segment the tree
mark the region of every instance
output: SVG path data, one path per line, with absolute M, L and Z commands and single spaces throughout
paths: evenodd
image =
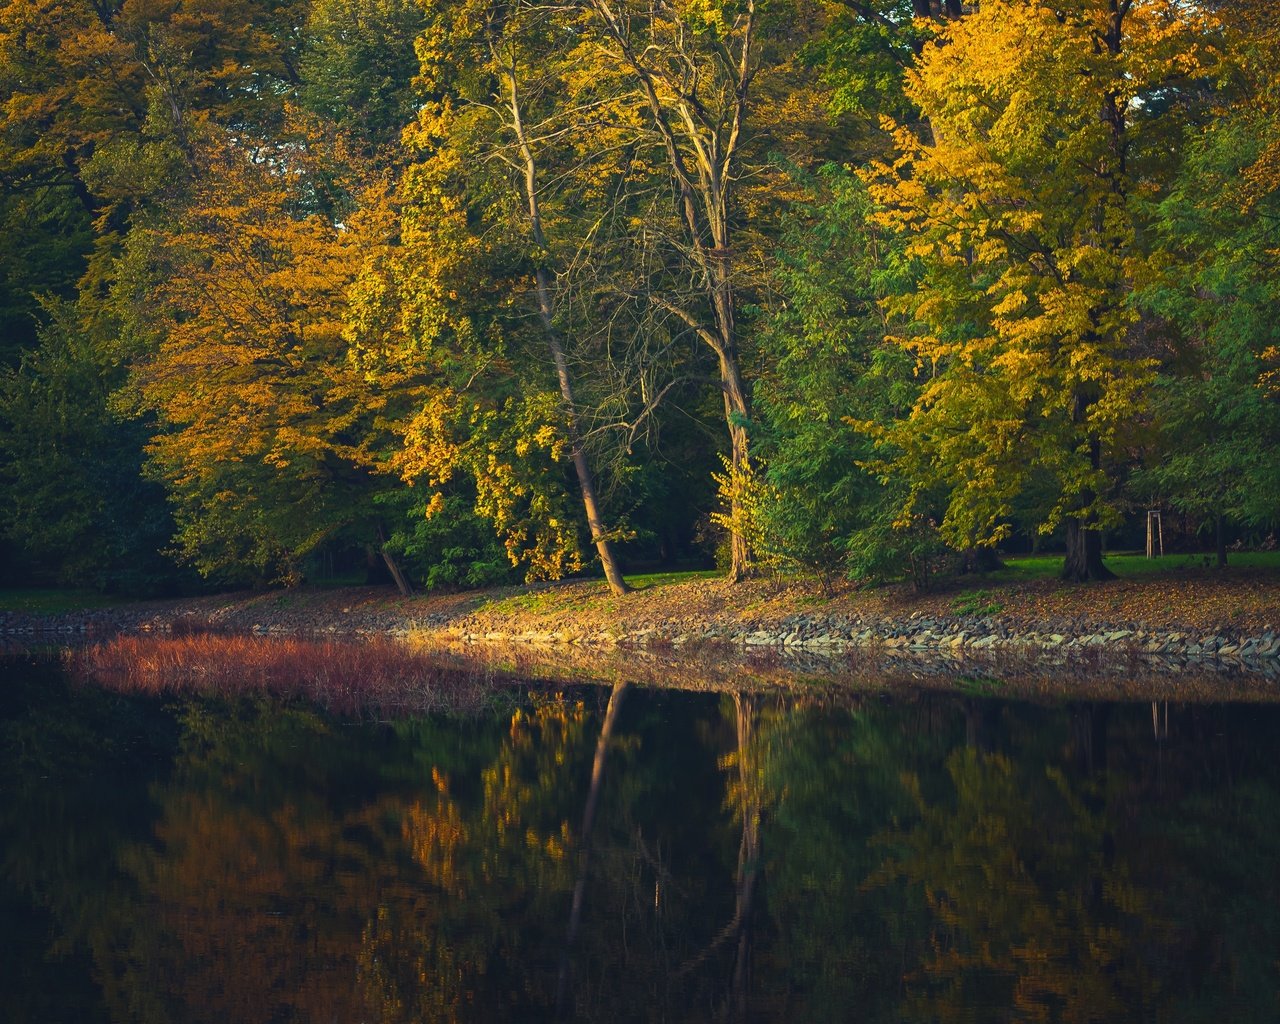
M 1155 227 L 1164 265 L 1141 296 L 1147 309 L 1174 325 L 1182 336 L 1170 366 L 1155 392 L 1155 412 L 1161 432 L 1149 463 L 1135 482 L 1143 491 L 1213 525 L 1219 565 L 1227 564 L 1225 519 L 1252 527 L 1268 527 L 1280 519 L 1280 475 L 1270 454 L 1280 437 L 1280 401 L 1268 382 L 1273 370 L 1268 358 L 1280 350 L 1280 328 L 1272 314 L 1280 295 L 1276 285 L 1280 246 L 1275 225 L 1280 217 L 1280 166 L 1274 163 L 1280 140 L 1272 112 L 1277 90 L 1277 40 L 1247 25 L 1234 42 L 1245 57 L 1242 81 L 1219 100 L 1223 107 L 1206 126 L 1188 131 L 1185 161 L 1173 188 L 1158 206 Z
M 48 300 L 38 348 L 28 353 L 19 367 L 0 370 L 0 485 L 6 495 L 0 528 L 34 563 L 36 574 L 70 585 L 144 594 L 172 582 L 172 570 L 159 553 L 173 528 L 161 489 L 141 479 L 140 466 L 148 424 L 123 420 L 108 409 L 109 397 L 127 373 L 119 352 L 101 340 L 99 330 L 73 302 Z
M 567 245 L 553 234 L 565 221 L 549 208 L 581 178 L 565 163 L 566 149 L 559 141 L 580 111 L 565 108 L 566 81 L 563 48 L 547 11 L 534 2 L 499 7 L 460 5 L 438 21 L 437 32 L 426 37 L 420 49 L 425 80 L 439 93 L 449 88 L 457 97 L 461 115 L 451 123 L 464 127 L 469 155 L 497 173 L 476 183 L 491 194 L 487 201 L 476 195 L 470 202 L 484 205 L 494 225 L 513 233 L 524 251 L 521 271 L 531 278 L 533 300 L 562 401 L 568 455 L 576 477 L 591 538 L 611 590 L 617 595 L 629 591 L 613 551 L 613 533 L 605 526 L 592 467 L 583 440 L 562 315 L 558 307 L 560 257 Z M 559 179 L 559 187 L 547 184 L 547 178 Z
M 351 134 L 367 139 L 371 147 L 383 149 L 392 160 L 401 130 L 413 120 L 419 96 L 412 84 L 419 67 L 413 43 L 426 26 L 428 20 L 422 5 L 412 0 L 316 0 L 310 5 L 305 44 L 299 63 L 300 103 Z
M 905 495 L 903 480 L 881 481 L 870 469 L 877 452 L 867 424 L 887 425 L 908 412 L 917 392 L 910 357 L 884 337 L 894 329 L 881 301 L 912 286 L 912 263 L 904 257 L 902 239 L 872 221 L 873 209 L 864 186 L 853 174 L 830 166 L 810 184 L 812 199 L 790 217 L 783 232 L 775 274 L 779 300 L 759 338 L 765 365 L 756 389 L 760 442 L 770 492 L 762 515 L 766 548 L 808 568 L 862 576 L 897 574 L 905 562 L 926 575 L 930 549 L 939 543 L 927 531 L 889 529 Z
M 146 424 L 124 422 L 107 406 L 129 363 L 153 337 L 133 325 L 124 294 L 137 288 L 144 309 L 155 281 L 138 281 L 136 255 L 146 246 L 129 243 L 131 229 L 180 196 L 191 173 L 192 141 L 209 118 L 238 130 L 274 123 L 291 84 L 297 3 L 268 0 L 177 0 L 157 5 L 63 0 L 39 4 L 18 0 L 0 7 L 0 176 L 5 241 L 0 247 L 3 359 L 10 368 L 29 350 L 4 399 L 14 426 L 3 441 L 9 450 L 4 505 L 15 512 L 9 528 L 40 561 L 42 571 L 107 586 L 150 587 L 162 582 L 157 539 L 168 518 L 155 486 L 137 476 Z M 40 422 L 50 431 L 40 438 L 31 433 Z
M 941 528 L 946 541 L 961 549 L 992 546 L 1009 534 L 1013 503 L 1034 479 L 1053 481 L 1045 504 L 1037 510 L 1041 533 L 1065 526 L 1068 541 L 1063 577 L 1082 581 L 1110 576 L 1101 559 L 1101 530 L 1117 522 L 1122 508 L 1109 467 L 1124 453 L 1153 377 L 1153 361 L 1135 347 L 1132 284 L 1148 273 L 1135 194 L 1160 187 L 1137 158 L 1181 112 L 1177 104 L 1157 103 L 1215 61 L 1210 19 L 1163 2 L 1118 3 L 1080 0 L 1063 7 L 997 2 L 947 25 L 924 50 L 906 88 L 930 127 L 927 142 L 905 127 L 897 129 L 898 160 L 879 164 L 871 176 L 873 196 L 889 209 L 884 220 L 909 234 L 908 251 L 925 265 L 919 288 L 891 306 L 920 325 L 899 343 L 916 357 L 924 385 L 909 418 L 881 435 L 898 450 L 891 463 L 913 483 L 904 518 L 929 488 L 941 484 L 950 495 Z
M 385 245 L 370 250 L 352 283 L 344 330 L 358 369 L 388 400 L 380 420 L 399 443 L 386 465 L 411 486 L 425 485 L 427 516 L 439 515 L 462 476 L 470 480 L 460 488 L 474 495 L 474 512 L 494 525 L 512 565 L 525 564 L 529 578 L 557 578 L 582 566 L 562 470 L 568 448 L 562 396 L 551 390 L 541 363 L 518 358 L 520 333 L 510 331 L 512 294 L 505 236 L 470 199 L 489 192 L 476 184 L 488 171 L 469 156 L 468 132 L 452 102 L 425 106 L 417 122 L 406 134 L 407 144 L 426 157 L 409 162 L 393 193 L 393 227 L 384 234 Z
M 730 478 L 749 474 L 749 393 L 739 360 L 739 301 L 735 295 L 743 252 L 737 199 L 754 81 L 762 66 L 761 19 L 754 0 L 739 5 L 690 3 L 656 7 L 604 0 L 584 0 L 614 58 L 627 71 L 640 92 L 675 189 L 677 214 L 685 235 L 675 250 L 680 259 L 678 274 L 694 281 L 694 292 L 654 291 L 648 298 L 709 347 L 716 360 L 730 442 Z M 745 536 L 736 531 L 731 538 L 731 577 L 737 579 L 748 571 L 751 555 Z M 742 518 L 734 496 L 728 517 L 732 523 Z
M 135 366 L 134 381 L 140 407 L 155 411 L 160 429 L 148 446 L 150 471 L 169 487 L 175 506 L 179 550 L 205 574 L 250 570 L 261 578 L 298 579 L 301 559 L 327 540 L 354 529 L 382 543 L 373 498 L 378 470 L 376 417 L 383 400 L 352 361 L 344 333 L 347 296 L 370 243 L 386 233 L 378 197 L 387 186 L 375 177 L 362 180 L 336 137 L 325 137 L 314 123 L 300 118 L 289 133 L 259 147 L 215 135 L 202 145 L 200 171 L 187 206 L 156 237 L 163 263 L 158 351 Z M 408 587 L 391 564 L 402 591 Z

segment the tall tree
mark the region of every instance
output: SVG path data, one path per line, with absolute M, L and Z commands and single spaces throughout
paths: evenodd
M 467 119 L 452 102 L 427 104 L 405 138 L 424 158 L 410 161 L 396 187 L 394 230 L 387 231 L 385 247 L 373 250 L 354 279 L 345 328 L 357 366 L 390 398 L 384 418 L 401 443 L 390 464 L 410 486 L 425 485 L 428 516 L 439 515 L 459 477 L 469 478 L 475 513 L 493 524 L 513 565 L 525 564 L 529 578 L 557 578 L 582 566 L 562 469 L 568 449 L 563 400 L 545 371 L 545 360 L 521 359 L 525 317 L 513 316 L 512 247 L 501 218 L 494 219 L 475 197 L 492 194 L 481 183 L 490 180 L 488 167 L 473 158 Z
M 915 530 L 892 530 L 907 485 L 898 477 L 885 484 L 871 470 L 876 448 L 870 429 L 852 424 L 887 424 L 907 414 L 917 392 L 911 359 L 886 337 L 894 328 L 882 301 L 911 289 L 913 264 L 903 255 L 903 240 L 871 219 L 874 212 L 863 183 L 850 172 L 830 166 L 810 182 L 812 201 L 788 218 L 781 238 L 775 273 L 778 298 L 759 340 L 764 363 L 756 392 L 768 489 L 763 516 L 765 548 L 809 569 L 862 577 L 900 574 L 904 562 L 922 583 L 932 554 L 941 544 L 924 522 Z
M 567 245 L 553 234 L 567 222 L 547 207 L 561 200 L 580 177 L 566 160 L 573 152 L 558 141 L 573 128 L 573 120 L 586 112 L 566 106 L 565 53 L 550 11 L 537 3 L 460 5 L 437 23 L 438 34 L 426 37 L 420 47 L 425 81 L 440 91 L 451 87 L 463 109 L 473 157 L 497 172 L 485 184 L 489 190 L 508 189 L 509 200 L 499 195 L 488 211 L 509 221 L 506 229 L 523 238 L 531 295 L 563 405 L 568 455 L 578 484 L 589 532 L 611 590 L 618 595 L 627 591 L 601 507 L 595 477 L 583 440 L 563 318 L 557 304 L 562 269 L 557 265 Z
M 358 182 L 358 166 L 311 122 L 301 118 L 270 142 L 250 148 L 244 140 L 213 135 L 200 147 L 201 168 L 188 204 L 158 238 L 167 266 L 158 321 L 163 338 L 155 355 L 137 365 L 134 376 L 140 404 L 158 415 L 161 429 L 149 446 L 151 469 L 173 493 L 180 550 L 204 573 L 251 570 L 264 578 L 297 578 L 301 558 L 344 531 L 365 529 L 380 542 L 370 478 L 377 470 L 375 417 L 381 400 L 348 356 L 344 319 L 347 294 L 365 258 L 365 243 L 386 233 L 377 196 L 386 185 L 372 176 Z M 363 212 L 352 208 L 361 195 L 369 199 Z M 402 590 L 407 589 L 393 564 L 388 563 Z
M 882 435 L 900 450 L 895 466 L 913 481 L 913 498 L 941 483 L 950 492 L 942 533 L 957 548 L 991 546 L 1009 534 L 1014 499 L 1036 478 L 1053 481 L 1045 505 L 1037 510 L 1042 533 L 1066 526 L 1065 578 L 1084 580 L 1110 576 L 1101 559 L 1101 530 L 1119 520 L 1121 505 L 1108 466 L 1123 453 L 1153 377 L 1153 361 L 1136 347 L 1132 284 L 1148 272 L 1135 193 L 1160 186 L 1135 157 L 1181 113 L 1177 105 L 1161 102 L 1216 61 L 1211 19 L 1173 3 L 1082 0 L 1058 7 L 997 1 L 946 27 L 923 51 L 906 89 L 931 127 L 927 142 L 907 128 L 896 132 L 901 157 L 872 174 L 873 195 L 888 208 L 886 219 L 910 235 L 908 251 L 925 262 L 920 288 L 893 305 L 919 322 L 918 332 L 900 341 L 917 359 L 925 384 L 908 420 Z
M 1183 147 L 1187 156 L 1173 188 L 1158 206 L 1155 228 L 1163 258 L 1160 272 L 1142 293 L 1144 306 L 1179 330 L 1178 345 L 1157 388 L 1155 406 L 1160 434 L 1148 464 L 1135 482 L 1144 494 L 1194 516 L 1213 529 L 1219 565 L 1227 564 L 1226 522 L 1264 529 L 1280 520 L 1280 473 L 1271 454 L 1280 438 L 1280 396 L 1273 384 L 1274 356 L 1280 352 L 1280 327 L 1273 313 L 1280 296 L 1276 281 L 1280 260 L 1280 134 L 1273 111 L 1280 96 L 1280 31 L 1255 23 L 1247 6 L 1234 30 L 1233 48 L 1242 58 L 1238 79 L 1218 94 L 1215 115 L 1206 125 L 1189 129 Z
M 694 281 L 693 293 L 662 290 L 649 298 L 709 347 L 716 360 L 730 442 L 730 479 L 749 475 L 750 398 L 740 359 L 739 299 L 736 294 L 743 253 L 738 194 L 748 136 L 753 87 L 762 64 L 762 16 L 753 0 L 740 4 L 679 3 L 657 7 L 620 0 L 584 0 L 612 56 L 628 73 L 640 93 L 676 193 L 676 213 L 685 235 L 676 250 L 683 265 L 677 273 Z M 752 556 L 744 532 L 736 529 L 731 538 L 731 577 L 737 579 L 748 571 Z M 728 520 L 736 523 L 742 513 L 732 506 Z

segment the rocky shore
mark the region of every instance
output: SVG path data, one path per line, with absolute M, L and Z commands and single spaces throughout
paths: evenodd
M 748 649 L 769 649 L 833 655 L 868 649 L 880 654 L 967 656 L 978 652 L 995 655 L 1011 654 L 1062 664 L 1086 656 L 1095 661 L 1109 659 L 1137 659 L 1172 666 L 1210 662 L 1257 671 L 1280 678 L 1280 637 L 1273 630 L 1254 636 L 1145 629 L 1139 623 L 1051 623 L 1041 630 L 1016 630 L 989 618 L 958 616 L 943 620 L 930 617 L 910 618 L 904 621 L 868 621 L 816 614 L 745 626 L 712 623 L 690 631 L 653 624 L 634 632 L 605 632 L 586 634 L 562 631 L 469 632 L 455 628 L 443 631 L 449 637 L 471 643 L 517 643 L 674 648 L 719 644 Z
M 618 599 L 602 595 L 599 585 L 584 583 L 404 600 L 377 588 L 228 595 L 135 604 L 45 616 L 0 611 L 0 636 L 10 640 L 68 642 L 120 633 L 169 632 L 200 629 L 273 635 L 410 636 L 425 643 L 623 650 L 690 651 L 715 647 L 746 653 L 773 651 L 822 659 L 863 652 L 918 661 L 1011 656 L 1050 664 L 1142 662 L 1153 669 L 1177 672 L 1188 666 L 1255 673 L 1280 679 L 1280 633 L 1271 623 L 1267 598 L 1245 623 L 1154 622 L 1092 614 L 1033 614 L 1019 604 L 1004 614 L 968 614 L 947 608 L 945 601 L 920 602 L 910 611 L 881 601 L 877 607 L 858 609 L 848 595 L 827 600 L 791 585 L 759 584 L 743 589 L 715 580 L 676 584 Z

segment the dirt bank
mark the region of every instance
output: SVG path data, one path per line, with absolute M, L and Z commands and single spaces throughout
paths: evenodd
M 389 588 L 306 589 L 217 595 L 173 601 L 140 603 L 46 616 L 0 612 L 0 631 L 13 638 L 32 634 L 82 636 L 200 626 L 230 631 L 299 634 L 413 634 L 426 641 L 528 643 L 543 645 L 660 648 L 710 642 L 745 647 L 776 647 L 828 652 L 860 648 L 949 653 L 1027 649 L 1059 654 L 1080 650 L 1111 651 L 1174 658 L 1224 658 L 1280 667 L 1280 579 L 1273 571 L 1201 571 L 1080 586 L 1045 580 L 994 583 L 975 577 L 923 596 L 903 587 L 864 589 L 774 578 L 732 584 L 722 579 L 691 579 L 650 586 L 620 598 L 611 596 L 600 581 L 579 581 L 403 599 Z

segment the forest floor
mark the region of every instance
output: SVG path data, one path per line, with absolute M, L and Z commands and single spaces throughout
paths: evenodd
M 401 597 L 390 587 L 305 587 L 289 590 L 230 593 L 162 601 L 103 603 L 100 597 L 21 591 L 0 592 L 0 631 L 21 632 L 34 628 L 95 632 L 165 627 L 181 619 L 227 628 L 264 631 L 401 632 L 405 630 L 469 635 L 535 633 L 551 636 L 632 635 L 648 630 L 680 633 L 711 625 L 760 629 L 798 617 L 822 615 L 870 621 L 985 619 L 1011 631 L 1082 631 L 1094 624 L 1132 624 L 1151 629 L 1255 633 L 1280 629 L 1280 555 L 1241 557 L 1245 564 L 1218 569 L 1197 558 L 1119 559 L 1112 563 L 1121 577 L 1104 583 L 1070 584 L 1053 577 L 1051 559 L 1016 559 L 998 572 L 940 580 L 934 589 L 920 594 L 904 583 L 869 588 L 841 581 L 771 576 L 734 583 L 714 573 L 671 573 L 631 577 L 635 590 L 624 597 L 613 597 L 599 579 Z

